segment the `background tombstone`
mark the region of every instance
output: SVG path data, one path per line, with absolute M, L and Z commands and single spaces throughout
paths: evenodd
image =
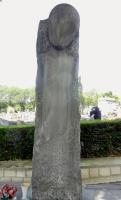
M 37 60 L 38 66 L 36 82 L 36 111 L 35 130 L 33 154 L 32 187 L 32 199 L 42 199 L 81 200 L 81 183 L 80 160 L 80 129 L 79 118 L 78 95 L 78 62 L 79 28 L 80 19 L 78 13 L 75 8 L 68 4 L 60 4 L 52 9 L 48 19 L 40 21 L 38 30 L 37 45 Z

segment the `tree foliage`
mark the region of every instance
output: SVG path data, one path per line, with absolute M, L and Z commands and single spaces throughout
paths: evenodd
M 84 111 L 82 110 L 86 107 L 93 106 L 98 106 L 98 98 L 101 97 L 105 97 L 114 98 L 115 102 L 118 103 L 119 101 L 119 97 L 113 94 L 112 91 L 110 91 L 103 93 L 99 94 L 101 93 L 97 93 L 99 92 L 94 88 L 92 90 L 85 92 L 83 90 L 83 86 L 81 82 L 81 77 L 79 77 L 78 80 L 78 89 L 79 105 L 82 113 Z
M 9 87 L 0 85 L 0 111 L 6 111 L 8 106 L 12 106 L 17 111 L 24 111 L 26 109 L 34 109 L 35 107 L 35 89 L 34 87 L 30 88 L 26 88 L 24 89 L 17 87 Z
M 35 109 L 35 87 L 29 88 L 25 88 L 23 89 L 18 87 L 12 86 L 14 87 L 9 87 L 2 85 L 0 85 L 0 112 L 3 111 L 7 111 L 7 107 L 10 106 L 14 107 L 15 111 L 23 111 L 27 109 L 32 110 L 30 109 Z M 82 112 L 85 107 L 94 106 L 98 105 L 98 97 L 107 97 L 114 98 L 117 103 L 119 102 L 119 97 L 113 94 L 112 91 L 110 91 L 100 94 L 98 92 L 95 88 L 87 92 L 84 92 L 83 90 L 83 86 L 81 82 L 81 77 L 79 77 L 78 80 L 78 89 L 79 105 Z
M 113 95 L 112 91 L 107 91 L 109 92 L 102 93 L 102 95 L 100 96 L 105 97 L 114 98 L 116 102 L 119 102 L 119 97 L 115 95 Z
M 78 90 L 79 102 L 79 106 L 80 106 L 82 110 L 86 107 L 93 106 L 98 104 L 98 99 L 99 95 L 96 89 L 93 88 L 92 90 L 87 92 L 83 92 L 83 86 L 81 82 L 81 77 L 79 77 L 78 80 Z

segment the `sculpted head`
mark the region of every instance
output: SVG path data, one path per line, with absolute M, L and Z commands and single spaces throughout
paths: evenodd
M 49 39 L 51 43 L 56 49 L 61 49 L 59 50 L 66 48 L 72 41 L 75 37 L 79 30 L 80 18 L 78 13 L 76 9 L 72 6 L 68 4 L 60 4 L 56 6 L 52 9 L 52 10 L 49 16 Z

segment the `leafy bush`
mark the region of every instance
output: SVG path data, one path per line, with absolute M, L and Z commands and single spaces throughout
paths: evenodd
M 121 155 L 121 120 L 109 120 L 105 121 L 101 120 L 96 120 L 92 121 L 82 121 L 81 124 L 81 156 L 84 157 L 97 157 L 106 156 Z
M 100 120 L 96 120 L 92 121 L 81 121 L 80 126 L 81 124 L 81 135 L 80 139 L 81 147 L 81 157 L 97 157 L 106 156 L 121 155 L 121 120 L 106 121 Z M 34 125 L 22 125 L 18 126 L 0 126 L 0 161 L 7 160 L 12 160 L 21 159 L 23 160 L 28 159 L 32 159 L 33 144 L 35 127 Z
M 0 126 L 0 159 L 1 161 L 6 160 L 27 159 L 31 159 L 32 157 L 33 144 L 34 136 L 34 132 L 35 128 L 34 125 L 21 125 L 19 126 Z

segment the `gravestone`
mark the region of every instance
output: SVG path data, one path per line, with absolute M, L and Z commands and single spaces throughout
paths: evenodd
M 32 165 L 32 199 L 41 199 L 48 200 L 46 199 L 59 200 L 81 200 L 81 183 L 80 160 L 80 129 L 79 118 L 78 95 L 78 64 L 79 58 L 78 54 L 79 38 L 79 30 L 80 18 L 76 9 L 72 6 L 68 4 L 59 4 L 52 9 L 48 19 L 40 21 L 38 29 L 37 44 L 37 61 L 38 65 L 36 81 L 36 111 L 35 128 L 34 143 Z

